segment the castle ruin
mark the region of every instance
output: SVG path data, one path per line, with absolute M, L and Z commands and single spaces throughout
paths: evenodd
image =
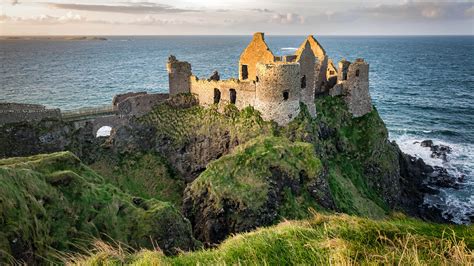
M 220 80 L 217 71 L 208 79 L 200 79 L 192 74 L 191 63 L 177 60 L 175 56 L 170 56 L 167 65 L 169 77 L 170 96 L 182 93 L 193 93 L 202 106 L 229 104 L 234 104 L 239 110 L 251 105 L 261 113 L 263 120 L 273 120 L 281 125 L 285 125 L 300 113 L 300 103 L 304 103 L 312 116 L 316 115 L 314 99 L 320 95 L 329 94 L 333 96 L 342 96 L 347 104 L 350 112 L 356 117 L 362 116 L 372 110 L 368 79 L 369 65 L 362 59 L 357 59 L 354 63 L 344 60 L 338 63 L 337 70 L 323 48 L 313 36 L 308 36 L 293 55 L 275 56 L 266 43 L 263 33 L 255 33 L 251 42 L 241 54 L 239 62 L 239 79 Z

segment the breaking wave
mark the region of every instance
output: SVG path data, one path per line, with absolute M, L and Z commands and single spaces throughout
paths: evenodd
M 452 175 L 461 180 L 459 189 L 451 188 L 436 188 L 440 193 L 433 195 L 425 195 L 424 203 L 431 206 L 435 206 L 442 210 L 443 217 L 457 224 L 470 224 L 474 215 L 474 196 L 471 191 L 474 191 L 474 145 L 465 143 L 459 144 L 447 142 L 443 140 L 431 138 L 434 145 L 443 145 L 451 147 L 452 151 L 447 157 L 447 161 L 437 158 L 432 158 L 430 148 L 421 146 L 420 142 L 426 139 L 419 136 L 407 134 L 403 134 L 393 138 L 397 143 L 403 152 L 422 159 L 428 164 L 434 166 L 439 166 L 445 168 Z

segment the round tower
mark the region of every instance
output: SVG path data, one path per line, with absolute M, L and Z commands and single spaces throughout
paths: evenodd
M 281 125 L 285 125 L 298 115 L 299 111 L 300 111 L 299 104 L 301 96 L 300 79 L 300 67 L 298 63 L 278 63 L 266 64 L 258 63 L 256 68 L 257 72 L 258 82 L 256 82 L 256 89 L 255 108 L 261 112 L 262 116 L 265 120 L 273 120 Z

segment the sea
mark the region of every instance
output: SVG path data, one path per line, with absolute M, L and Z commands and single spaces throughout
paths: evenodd
M 370 91 L 374 104 L 388 127 L 391 140 L 395 140 L 404 152 L 424 159 L 427 163 L 444 167 L 452 174 L 463 179 L 460 189 L 444 188 L 437 195 L 425 196 L 425 203 L 438 206 L 443 210 L 443 215 L 456 223 L 468 223 L 474 214 L 474 36 L 357 36 L 315 36 L 335 63 L 344 58 L 348 60 L 363 58 L 370 63 Z M 103 41 L 94 40 L 76 41 L 55 39 L 11 40 L 0 40 L 0 102 L 36 103 L 67 110 L 108 105 L 116 94 L 132 91 L 168 92 L 166 64 L 169 55 L 175 55 L 178 59 L 190 62 L 194 73 L 201 77 L 208 77 L 217 69 L 223 79 L 238 76 L 238 57 L 250 40 L 252 36 L 115 36 Z M 292 54 L 306 36 L 276 36 L 266 35 L 266 41 L 276 55 Z M 422 148 L 418 142 L 429 138 L 436 144 L 447 145 L 453 149 L 445 161 L 431 157 L 430 148 Z

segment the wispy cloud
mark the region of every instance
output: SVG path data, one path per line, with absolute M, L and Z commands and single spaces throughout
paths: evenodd
M 471 2 L 437 2 L 415 1 L 407 1 L 400 4 L 388 5 L 384 4 L 369 8 L 363 9 L 361 11 L 369 16 L 393 19 L 406 19 L 415 20 L 428 19 L 432 20 L 441 19 L 461 19 L 469 17 L 472 17 L 472 11 L 470 15 L 469 10 L 473 8 L 474 4 Z
M 174 13 L 195 12 L 199 12 L 199 10 L 191 9 L 176 8 L 172 6 L 168 5 L 155 3 L 146 2 L 128 3 L 106 5 L 104 4 L 97 4 L 55 3 L 43 3 L 51 8 L 84 11 L 101 12 L 116 13 L 139 14 L 159 14 Z
M 298 14 L 292 13 L 287 13 L 283 14 L 279 13 L 274 13 L 271 18 L 271 22 L 275 23 L 284 24 L 303 24 L 305 21 L 304 17 Z

